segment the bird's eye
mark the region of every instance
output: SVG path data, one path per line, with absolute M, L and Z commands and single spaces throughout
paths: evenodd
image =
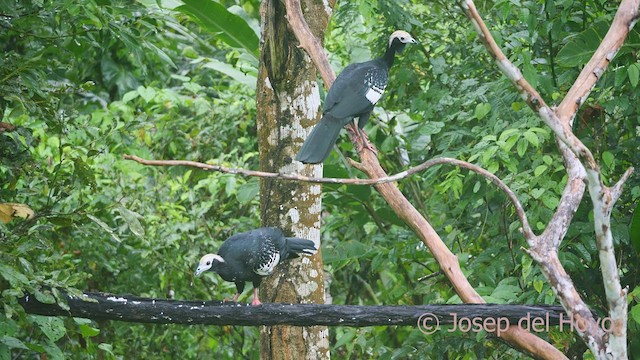
M 400 40 L 404 42 L 405 41 L 405 37 L 400 37 Z
M 211 263 L 209 260 L 206 264 L 206 265 L 210 265 Z

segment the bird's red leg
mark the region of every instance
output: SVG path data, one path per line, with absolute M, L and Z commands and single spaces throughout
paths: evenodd
M 347 126 L 347 131 L 352 134 L 355 139 L 356 144 L 358 152 L 364 148 L 368 149 L 377 155 L 378 152 L 374 145 L 370 141 L 367 135 L 363 130 L 358 127 L 357 122 L 354 117 L 354 122 L 349 126 Z
M 370 141 L 368 137 L 368 136 L 364 130 L 357 128 L 359 131 L 360 135 L 359 137 L 362 143 L 360 146 L 365 147 L 377 155 L 378 153 L 377 149 L 375 147 Z
M 252 306 L 257 306 L 263 304 L 259 301 L 258 294 L 258 288 L 254 288 L 253 290 L 254 294 L 253 301 L 251 303 Z

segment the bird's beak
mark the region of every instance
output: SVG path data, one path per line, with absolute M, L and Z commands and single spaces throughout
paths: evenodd
M 203 271 L 200 267 L 198 267 L 195 272 L 194 274 L 197 278 Z

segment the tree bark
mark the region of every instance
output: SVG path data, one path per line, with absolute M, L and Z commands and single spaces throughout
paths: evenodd
M 261 33 L 260 60 L 257 90 L 257 123 L 261 170 L 282 173 L 296 173 L 317 177 L 322 175 L 322 165 L 306 167 L 293 159 L 306 134 L 319 118 L 320 101 L 316 70 L 306 53 L 296 47 L 295 37 L 289 30 L 283 3 L 276 0 L 263 0 L 261 7 Z M 319 244 L 321 216 L 321 185 L 283 181 L 278 179 L 262 179 L 260 193 L 262 225 L 280 227 L 288 235 L 310 239 Z M 276 269 L 275 273 L 263 281 L 260 291 L 262 300 L 266 302 L 295 303 L 324 303 L 324 281 L 321 255 L 320 251 L 312 258 L 303 257 L 289 262 Z M 319 326 L 297 327 L 280 325 L 261 328 L 261 358 L 266 359 L 329 359 L 328 328 Z M 310 25 L 315 35 L 323 39 L 331 10 L 321 0 L 307 0 L 304 4 L 305 10 L 315 15 Z

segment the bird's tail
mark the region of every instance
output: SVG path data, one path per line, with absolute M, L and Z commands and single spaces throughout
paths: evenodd
M 314 242 L 310 240 L 299 238 L 285 238 L 287 248 L 288 258 L 297 258 L 300 254 L 307 255 L 312 255 L 317 252 L 317 248 Z
M 329 116 L 324 116 L 317 125 L 316 125 L 303 144 L 295 159 L 303 163 L 315 164 L 323 162 L 329 155 L 342 127 L 339 120 Z

